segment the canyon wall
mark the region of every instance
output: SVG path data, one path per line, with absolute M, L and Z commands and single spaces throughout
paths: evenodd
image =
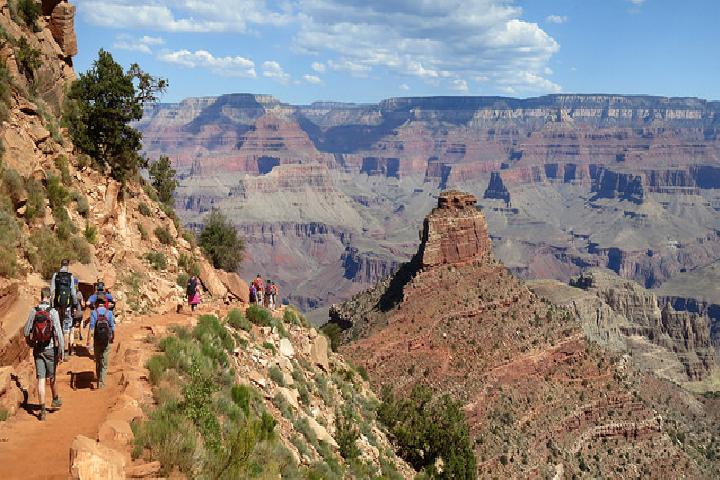
M 497 97 L 435 97 L 393 98 L 374 104 L 320 102 L 309 105 L 289 105 L 267 95 L 236 94 L 195 99 L 150 107 L 138 127 L 143 131 L 145 149 L 150 158 L 169 154 L 182 179 L 178 206 L 184 221 L 200 226 L 203 212 L 222 204 L 241 230 L 248 224 L 274 224 L 258 205 L 262 188 L 272 188 L 280 203 L 303 218 L 299 223 L 327 223 L 327 215 L 319 208 L 297 209 L 298 182 L 323 191 L 333 190 L 347 200 L 343 223 L 346 241 L 330 250 L 335 267 L 317 262 L 306 271 L 312 278 L 344 279 L 363 287 L 410 257 L 419 240 L 421 209 L 429 207 L 442 189 L 458 188 L 474 194 L 487 217 L 489 231 L 499 256 L 513 272 L 527 278 L 553 277 L 565 281 L 591 267 L 604 267 L 653 289 L 680 273 L 708 265 L 720 257 L 720 134 L 720 103 L 694 98 L 609 95 L 554 95 L 525 99 Z M 283 280 L 285 256 L 272 259 L 258 247 L 249 264 Z M 297 279 L 286 281 L 288 294 L 313 298 L 312 305 L 328 306 L 330 294 L 296 287 Z M 286 243 L 299 251 L 307 239 L 288 237 Z M 229 199 L 244 205 L 241 211 Z

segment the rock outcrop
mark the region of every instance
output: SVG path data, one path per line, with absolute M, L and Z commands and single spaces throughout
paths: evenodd
M 63 0 L 58 2 L 54 1 L 51 3 L 57 3 L 52 10 L 50 14 L 50 29 L 54 38 L 57 42 L 66 57 L 72 57 L 78 54 L 77 37 L 74 28 L 74 20 L 76 7 Z M 43 2 L 43 7 L 49 2 Z

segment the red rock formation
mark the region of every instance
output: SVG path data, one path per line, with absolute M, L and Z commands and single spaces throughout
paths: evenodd
M 53 36 L 62 50 L 66 57 L 70 57 L 75 56 L 78 52 L 77 39 L 74 28 L 74 19 L 76 7 L 64 1 L 51 3 L 57 3 L 53 8 L 50 15 L 50 29 Z M 48 2 L 44 2 L 42 7 L 45 7 Z
M 456 191 L 449 191 L 441 194 L 438 200 L 438 207 L 425 219 L 420 253 L 423 267 L 432 267 L 447 264 L 458 264 L 479 259 L 484 259 L 490 255 L 491 246 L 484 217 L 476 208 L 476 198 L 472 195 Z

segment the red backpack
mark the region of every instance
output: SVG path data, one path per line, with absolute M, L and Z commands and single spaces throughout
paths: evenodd
M 47 345 L 53 338 L 54 333 L 53 324 L 50 314 L 50 310 L 38 307 L 36 307 L 31 334 L 31 338 L 34 345 Z

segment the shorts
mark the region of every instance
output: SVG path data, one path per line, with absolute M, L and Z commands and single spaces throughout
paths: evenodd
M 56 354 L 54 348 L 48 348 L 35 354 L 34 358 L 36 370 L 36 377 L 39 379 L 43 379 L 47 378 L 51 379 L 55 377 L 56 361 Z
M 69 315 L 62 319 L 62 326 L 63 334 L 68 334 L 73 326 L 74 320 L 72 316 Z

